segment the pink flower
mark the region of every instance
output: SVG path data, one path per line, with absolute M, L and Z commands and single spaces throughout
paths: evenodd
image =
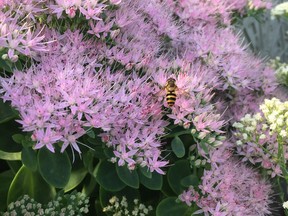
M 191 206 L 192 202 L 198 202 L 199 200 L 199 196 L 198 191 L 197 193 L 191 185 L 188 190 L 183 192 L 183 193 L 178 196 L 178 197 L 181 201 L 186 203 L 189 206 Z
M 203 212 L 212 214 L 213 215 L 245 215 L 249 216 L 258 215 L 265 215 L 270 213 L 269 208 L 271 201 L 272 186 L 260 178 L 260 175 L 250 168 L 234 159 L 231 158 L 223 163 L 216 165 L 212 165 L 211 170 L 206 170 L 202 178 L 202 183 L 199 187 L 201 190 L 201 198 L 196 204 L 201 208 Z

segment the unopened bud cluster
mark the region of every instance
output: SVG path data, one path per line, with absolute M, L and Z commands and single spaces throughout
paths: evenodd
M 89 203 L 89 199 L 85 196 L 79 192 L 73 192 L 70 194 L 58 194 L 55 200 L 51 201 L 46 205 L 42 205 L 42 204 L 37 202 L 32 198 L 27 195 L 25 195 L 16 201 L 9 204 L 6 212 L 0 215 L 7 216 L 16 216 L 20 215 L 27 216 L 42 216 L 40 215 L 47 216 L 76 216 L 87 215 L 88 211 Z
M 281 175 L 282 173 L 279 162 L 279 154 L 278 150 L 279 146 L 286 142 L 287 138 L 288 114 L 288 102 L 281 102 L 278 98 L 273 98 L 270 100 L 265 100 L 263 104 L 259 106 L 262 113 L 258 113 L 253 115 L 247 114 L 238 122 L 234 123 L 233 126 L 236 130 L 234 134 L 237 139 L 236 143 L 237 147 L 237 153 L 244 157 L 243 161 L 249 161 L 255 165 L 257 164 L 268 170 L 267 172 L 273 177 L 277 175 Z M 288 149 L 284 144 L 283 149 L 284 160 L 288 160 Z
M 128 203 L 127 199 L 124 195 L 121 199 L 121 201 L 118 197 L 114 196 L 109 200 L 109 203 L 111 203 L 107 206 L 103 208 L 103 212 L 107 213 L 108 215 L 115 216 L 125 216 L 123 215 L 132 216 L 143 216 L 151 214 L 152 209 L 153 210 L 152 206 L 150 206 L 146 207 L 144 204 L 140 203 L 138 199 L 134 199 L 133 201 L 134 205 L 134 208 L 131 208 Z
M 275 17 L 284 16 L 288 16 L 288 2 L 283 2 L 283 3 L 276 5 L 271 11 L 271 15 L 272 19 L 275 19 Z
M 280 62 L 280 57 L 276 57 L 275 59 L 271 60 L 270 59 L 269 66 L 271 67 L 275 70 L 275 74 L 278 81 L 280 83 L 284 85 L 288 86 L 288 64 Z M 287 6 L 288 8 L 288 3 Z

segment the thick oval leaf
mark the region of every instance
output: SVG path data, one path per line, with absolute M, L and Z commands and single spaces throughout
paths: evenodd
M 24 147 L 22 150 L 21 156 L 23 164 L 32 171 L 36 171 L 37 169 L 37 156 L 35 150 L 31 149 L 33 148 L 28 148 Z
M 163 177 L 163 185 L 161 189 L 161 192 L 167 197 L 171 196 L 175 196 L 176 195 L 175 193 L 171 188 L 168 182 L 167 175 Z
M 1 98 L 0 100 L 0 124 L 1 124 L 10 120 L 16 117 L 17 116 L 11 107 L 7 102 L 5 104 Z
M 22 142 L 23 139 L 24 141 L 25 136 L 21 134 L 14 134 L 12 137 L 13 141 L 19 144 L 23 143 Z
M 89 150 L 83 154 L 83 162 L 84 166 L 89 173 L 92 174 L 94 169 L 93 163 L 94 157 L 94 152 L 91 150 Z
M 14 178 L 10 186 L 8 194 L 7 204 L 17 200 L 20 196 L 22 196 L 26 194 L 35 199 L 37 202 L 46 203 L 55 197 L 56 193 L 55 188 L 54 188 L 45 182 L 43 178 L 40 176 L 38 172 L 34 172 L 30 171 L 27 167 L 23 166 L 22 166 L 17 173 Z
M 209 152 L 207 145 L 205 141 L 201 141 L 200 144 L 201 147 L 207 155 Z
M 88 175 L 83 186 L 81 193 L 82 193 L 86 196 L 88 197 L 89 196 L 94 192 L 95 192 L 97 184 L 97 182 L 94 176 L 90 175 Z
M 3 60 L 1 57 L 0 59 L 0 68 L 6 71 L 6 72 L 10 72 L 11 74 L 12 70 L 11 64 L 8 63 L 10 62 Z
M 192 186 L 197 187 L 199 184 L 199 178 L 195 175 L 191 175 L 184 177 L 181 181 L 181 185 L 185 186 L 183 187 L 188 187 L 192 185 Z
M 104 147 L 101 145 L 95 145 L 94 147 L 93 145 L 93 149 L 96 151 L 93 152 L 94 156 L 95 157 L 99 159 L 107 159 L 106 152 L 105 154 Z
M 0 211 L 4 211 L 6 209 L 7 205 L 7 198 L 9 187 L 14 177 L 12 170 L 10 170 L 0 173 L 0 180 L 1 184 L 0 191 L 1 196 L 0 197 Z
M 116 171 L 120 179 L 127 185 L 133 188 L 138 189 L 139 187 L 139 177 L 137 171 L 135 170 L 132 171 L 127 168 L 127 166 L 119 166 L 116 164 L 115 163 L 116 169 Z
M 1 139 L 0 144 L 0 150 L 7 152 L 21 152 L 21 151 L 23 147 L 21 144 L 17 143 L 15 143 L 12 137 L 13 135 L 18 133 L 21 132 L 20 129 L 20 124 L 14 121 L 9 121 L 3 124 L 0 124 L 0 135 Z M 0 108 L 1 110 L 1 106 Z
M 86 169 L 84 168 L 80 168 L 82 169 L 72 170 L 70 177 L 70 178 L 67 184 L 64 188 L 64 191 L 65 193 L 72 190 L 80 184 L 83 180 L 87 174 L 88 173 Z
M 140 167 L 139 169 L 142 174 L 146 177 L 148 178 L 152 178 L 152 171 L 151 173 L 147 167 Z
M 60 153 L 62 152 L 56 151 L 55 152 L 55 153 L 50 152 L 49 150 L 45 148 L 41 148 L 38 153 L 38 165 L 39 171 L 42 176 L 47 182 L 48 183 L 57 188 L 64 188 L 68 182 L 70 178 L 71 172 L 71 165 L 70 160 L 66 152 Z
M 95 139 L 96 136 L 93 130 L 91 129 L 92 130 L 88 130 L 86 133 L 90 138 Z
M 171 148 L 172 146 L 172 150 L 178 158 L 182 158 L 185 154 L 185 148 L 183 143 L 179 137 L 177 135 L 172 141 Z
M 174 197 L 169 197 L 161 201 L 157 207 L 156 212 L 156 216 L 184 216 L 189 209 L 189 208 L 186 204 L 182 203 L 177 203 L 176 200 L 178 198 Z
M 177 161 L 174 165 L 169 168 L 167 176 L 169 184 L 172 190 L 178 195 L 182 193 L 182 192 L 187 188 L 181 185 L 181 180 L 185 177 L 192 174 L 191 171 L 189 164 L 190 163 L 186 160 L 179 160 L 181 161 Z
M 154 190 L 161 190 L 163 183 L 163 176 L 156 172 L 154 172 L 153 171 L 152 176 L 153 177 L 149 178 L 142 174 L 142 172 L 139 172 L 139 175 L 141 184 L 142 184 L 149 189 Z
M 12 161 L 17 160 L 21 160 L 21 152 L 5 152 L 0 150 L 0 159 L 5 160 Z
M 106 161 L 101 161 L 97 166 L 93 172 L 93 176 L 97 179 L 96 180 L 105 190 L 110 191 L 119 191 L 123 189 L 126 185 L 120 180 L 116 171 L 115 165 L 110 162 Z

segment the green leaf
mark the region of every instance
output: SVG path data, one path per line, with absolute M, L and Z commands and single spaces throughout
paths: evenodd
M 91 150 L 89 150 L 83 154 L 83 162 L 84 166 L 90 174 L 92 174 L 94 169 L 93 164 L 94 156 L 94 152 Z
M 201 148 L 203 149 L 206 154 L 210 153 L 209 152 L 208 148 L 207 147 L 206 142 L 201 141 L 200 144 Z
M 14 134 L 12 137 L 13 141 L 16 143 L 21 144 L 22 143 L 22 139 L 23 141 L 25 137 L 23 136 L 25 135 L 19 134 Z
M 17 160 L 21 160 L 21 152 L 5 152 L 0 150 L 0 159 L 5 160 L 13 161 Z
M 116 169 L 116 171 L 120 179 L 127 185 L 133 188 L 138 189 L 139 187 L 139 178 L 138 174 L 136 170 L 130 171 L 127 166 L 119 166 L 116 164 L 115 163 Z
M 156 172 L 154 172 L 152 173 L 152 177 L 150 178 L 146 177 L 142 172 L 139 172 L 139 175 L 141 184 L 142 184 L 147 188 L 153 190 L 161 190 L 163 183 L 163 176 Z
M 149 171 L 148 167 L 140 167 L 139 169 L 142 174 L 146 177 L 151 179 L 152 177 L 152 172 Z
M 14 177 L 12 170 L 10 170 L 0 173 L 0 180 L 1 184 L 0 191 L 1 196 L 0 197 L 0 211 L 4 211 L 6 209 L 7 205 L 7 198 L 9 187 Z
M 64 188 L 64 191 L 65 193 L 72 190 L 80 184 L 83 180 L 87 174 L 87 170 L 84 168 L 80 168 L 82 169 L 72 170 L 70 177 L 70 178 L 67 184 Z
M 111 148 L 105 147 L 104 150 L 104 152 L 106 156 L 106 158 L 110 158 L 115 157 L 114 153 L 112 152 L 114 151 L 113 148 Z
M 17 173 L 14 178 L 10 186 L 8 194 L 7 204 L 17 200 L 20 196 L 22 196 L 26 194 L 35 199 L 37 202 L 46 203 L 55 197 L 56 193 L 55 188 L 45 182 L 43 178 L 40 176 L 38 172 L 33 172 L 24 166 L 22 166 Z
M 96 180 L 105 190 L 112 191 L 119 191 L 123 189 L 126 185 L 120 180 L 116 171 L 115 165 L 110 162 L 106 161 L 101 161 L 94 170 L 93 175 L 96 179 Z
M 11 169 L 13 173 L 16 174 L 20 168 L 21 168 L 23 164 L 21 160 L 17 161 L 19 160 L 15 161 L 10 161 L 6 160 L 6 162 L 8 165 L 10 169 L 10 171 Z
M 0 68 L 6 71 L 11 73 L 12 71 L 12 69 L 9 63 L 2 59 L 0 55 Z
M 88 197 L 89 196 L 94 192 L 95 192 L 95 187 L 96 189 L 97 183 L 95 177 L 91 175 L 88 175 L 88 178 L 85 179 L 85 184 L 83 186 L 81 193 L 85 194 L 84 195 Z
M 20 126 L 17 122 L 13 121 L 8 121 L 8 122 L 1 124 L 0 125 L 0 135 L 1 139 L 0 144 L 0 150 L 7 152 L 19 152 L 22 150 L 23 146 L 20 144 L 14 142 L 12 138 L 13 135 L 21 132 L 20 127 Z
M 23 147 L 28 147 L 26 148 L 33 147 L 33 145 L 36 143 L 30 139 L 32 138 L 28 136 L 25 136 L 21 143 Z
M 178 195 L 182 193 L 182 192 L 187 188 L 182 185 L 181 184 L 181 180 L 185 177 L 192 174 L 191 171 L 189 164 L 190 163 L 186 160 L 178 160 L 174 165 L 169 168 L 167 176 L 168 180 L 168 182 L 172 190 Z
M 22 150 L 21 156 L 23 164 L 32 171 L 36 171 L 37 169 L 37 156 L 35 150 L 31 149 L 33 148 L 28 148 L 24 147 Z
M 176 200 L 178 198 L 174 197 L 169 197 L 161 201 L 157 207 L 156 212 L 156 216 L 182 216 L 186 215 L 186 212 L 189 211 L 189 207 L 186 204 L 182 203 L 177 203 Z
M 103 147 L 102 145 L 97 145 L 92 148 L 95 149 L 94 154 L 95 157 L 99 159 L 107 159 L 107 156 L 105 152 L 105 149 L 107 149 L 107 147 Z M 113 155 L 113 152 L 112 153 Z
M 5 104 L 1 98 L 0 100 L 0 124 L 8 121 L 16 117 L 17 116 L 13 111 L 13 110 L 10 105 L 6 102 Z
M 177 135 L 172 141 L 171 147 L 172 145 L 172 150 L 178 158 L 182 158 L 185 154 L 185 148 L 183 143 L 179 137 Z
M 96 137 L 94 132 L 91 128 L 90 130 L 88 130 L 86 134 L 90 137 L 90 138 L 95 139 L 95 137 Z
M 175 193 L 171 188 L 168 182 L 167 176 L 166 174 L 163 178 L 163 185 L 161 189 L 161 192 L 167 197 L 171 196 L 175 196 L 176 195 Z
M 192 186 L 197 187 L 199 184 L 199 178 L 195 175 L 190 175 L 188 176 L 187 176 L 181 180 L 181 185 L 185 186 L 183 187 L 188 187 L 192 185 Z
M 51 185 L 57 188 L 64 188 L 68 182 L 70 178 L 71 172 L 71 165 L 70 160 L 66 152 L 60 153 L 62 152 L 56 151 L 55 152 L 55 153 L 50 152 L 47 148 L 41 148 L 38 153 L 38 165 L 39 171 L 42 177 Z

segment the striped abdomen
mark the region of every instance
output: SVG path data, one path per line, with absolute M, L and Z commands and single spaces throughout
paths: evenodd
M 166 96 L 166 100 L 169 107 L 172 107 L 175 103 L 176 99 L 176 95 L 175 91 L 167 91 Z

